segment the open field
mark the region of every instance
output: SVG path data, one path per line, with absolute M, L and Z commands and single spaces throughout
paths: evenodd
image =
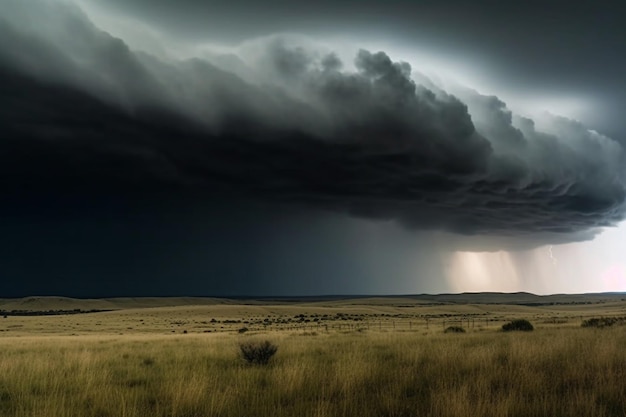
M 15 314 L 0 318 L 0 416 L 82 417 L 153 416 L 549 416 L 626 416 L 626 328 L 619 326 L 601 329 L 579 327 L 583 318 L 626 316 L 626 304 L 621 295 L 567 296 L 535 299 L 526 295 L 508 296 L 479 294 L 430 299 L 412 297 L 300 300 L 140 299 L 96 300 L 92 301 L 48 298 L 0 301 L 0 309 Z M 248 365 L 238 356 L 238 343 L 252 340 L 271 340 L 279 350 L 268 366 Z M 532 333 L 500 333 L 500 325 L 514 318 L 528 318 L 536 327 Z M 38 316 L 18 315 L 25 312 L 71 311 L 76 309 L 112 311 Z M 448 325 L 464 326 L 465 334 L 443 334 Z M 36 308 L 15 308 L 26 305 Z

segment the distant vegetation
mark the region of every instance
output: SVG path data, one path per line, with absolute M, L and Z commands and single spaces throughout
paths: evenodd
M 10 310 L 12 311 L 4 310 L 0 310 L 0 315 L 5 317 L 12 316 L 40 316 L 61 315 L 65 315 L 84 314 L 102 312 L 113 311 L 109 309 L 93 309 L 87 310 L 77 309 L 65 310 L 61 309 L 59 310 Z
M 513 331 L 533 331 L 534 329 L 533 325 L 529 321 L 525 319 L 517 319 L 503 325 L 502 330 L 506 332 Z
M 626 324 L 626 317 L 603 317 L 599 318 L 592 318 L 582 321 L 581 326 L 584 327 L 592 327 L 599 328 L 610 327 L 616 325 L 622 325 Z

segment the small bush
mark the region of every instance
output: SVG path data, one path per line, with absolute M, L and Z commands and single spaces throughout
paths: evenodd
M 267 340 L 263 342 L 252 342 L 240 343 L 239 346 L 242 358 L 251 364 L 256 364 L 263 365 L 268 363 L 269 361 L 277 351 L 278 347 Z
M 444 331 L 444 333 L 464 333 L 466 332 L 465 329 L 459 326 L 448 326 Z
M 534 329 L 533 325 L 527 320 L 523 319 L 517 319 L 503 325 L 502 330 L 506 332 L 511 331 L 533 331 Z
M 243 327 L 238 329 L 238 333 L 242 334 L 248 331 L 249 329 L 247 327 Z

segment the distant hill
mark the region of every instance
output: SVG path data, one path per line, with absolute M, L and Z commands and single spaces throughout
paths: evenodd
M 417 295 L 415 299 L 424 300 L 428 300 L 437 302 L 454 303 L 489 304 L 534 305 L 577 304 L 583 304 L 626 300 L 626 293 L 602 293 L 580 294 L 564 294 L 540 295 L 524 292 L 508 293 L 486 292 L 479 293 L 442 294 L 434 295 Z
M 149 297 L 125 298 L 81 299 L 62 297 L 33 296 L 29 297 L 13 299 L 0 299 L 0 310 L 5 311 L 70 311 L 74 310 L 89 311 L 96 310 L 100 311 L 105 310 L 113 310 L 141 308 L 177 306 L 198 305 L 207 305 L 226 304 L 233 303 L 233 301 L 226 299 L 203 297 Z
M 311 304 L 320 303 L 342 305 L 391 305 L 400 306 L 446 304 L 495 304 L 532 306 L 573 304 L 591 304 L 613 302 L 626 300 L 626 293 L 562 294 L 542 296 L 524 292 L 510 293 L 485 292 L 481 293 L 400 295 L 396 296 L 327 296 L 295 297 L 255 297 L 227 298 L 201 297 L 144 297 L 122 298 L 84 299 L 37 296 L 13 299 L 0 299 L 0 311 L 7 312 L 79 312 L 163 307 L 249 304 L 261 305 L 304 303 Z

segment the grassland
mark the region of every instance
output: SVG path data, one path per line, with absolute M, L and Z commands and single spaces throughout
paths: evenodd
M 205 301 L 204 305 L 189 305 L 179 301 L 128 301 L 108 312 L 51 316 L 9 316 L 0 320 L 0 416 L 83 417 L 164 416 L 626 416 L 626 328 L 619 326 L 601 329 L 579 327 L 583 318 L 626 315 L 626 303 L 617 297 L 593 299 L 589 304 L 567 301 L 537 305 L 476 303 L 464 301 L 448 302 L 396 298 L 289 302 L 238 302 L 223 300 Z M 268 366 L 251 366 L 238 357 L 238 343 L 253 340 L 272 340 L 280 349 Z M 530 319 L 537 329 L 530 333 L 503 333 L 498 330 L 503 322 L 518 317 Z M 447 324 L 463 325 L 465 334 L 443 334 Z M 28 301 L 29 305 L 40 303 L 47 309 L 55 299 Z M 60 304 L 74 306 L 69 300 Z

